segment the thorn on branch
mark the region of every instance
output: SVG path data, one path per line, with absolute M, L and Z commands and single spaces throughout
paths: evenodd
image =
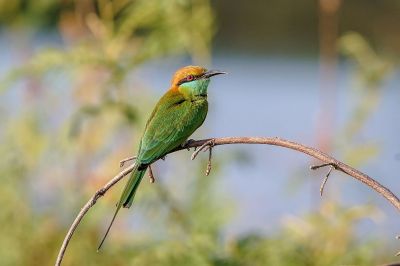
M 92 206 L 96 203 L 99 198 L 103 196 L 106 192 L 107 191 L 103 188 L 100 189 L 96 192 L 92 198 L 91 203 Z
M 138 157 L 136 156 L 131 156 L 133 157 L 129 157 L 120 161 L 120 168 L 122 168 L 126 162 L 134 160 Z
M 155 181 L 155 177 L 154 177 L 152 169 L 150 165 L 149 166 L 148 176 L 150 179 L 150 183 L 154 183 Z
M 95 198 L 98 198 L 104 195 L 106 191 L 104 188 L 102 188 L 98 190 L 95 195 Z
M 312 170 L 315 170 L 323 167 L 330 166 L 329 170 L 321 184 L 320 189 L 320 196 L 322 197 L 325 186 L 331 173 L 333 169 L 337 169 L 337 165 L 333 163 L 323 163 L 325 164 L 310 166 L 311 171 Z

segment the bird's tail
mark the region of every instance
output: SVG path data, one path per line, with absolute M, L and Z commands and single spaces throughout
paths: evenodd
M 136 165 L 132 171 L 131 175 L 125 187 L 117 206 L 116 210 L 107 230 L 97 250 L 98 251 L 99 251 L 103 244 L 112 226 L 117 214 L 119 211 L 121 207 L 128 208 L 132 205 L 135 194 L 138 187 L 147 169 L 147 167 L 143 169 L 139 170 L 139 164 L 136 164 Z

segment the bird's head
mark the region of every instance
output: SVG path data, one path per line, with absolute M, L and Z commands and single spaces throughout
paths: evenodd
M 172 81 L 172 88 L 176 89 L 180 92 L 187 97 L 192 98 L 198 96 L 207 96 L 207 88 L 210 81 L 210 77 L 221 74 L 227 74 L 225 72 L 214 70 L 207 71 L 205 68 L 197 66 L 187 66 L 178 70 L 174 75 Z

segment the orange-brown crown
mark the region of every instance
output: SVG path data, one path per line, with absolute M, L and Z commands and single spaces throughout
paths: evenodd
M 197 76 L 201 75 L 207 71 L 205 68 L 198 66 L 186 66 L 176 71 L 172 79 L 171 84 L 172 85 L 171 88 L 177 88 L 180 81 L 190 75 Z

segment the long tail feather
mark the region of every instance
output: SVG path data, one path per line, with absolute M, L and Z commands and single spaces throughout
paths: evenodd
M 130 178 L 126 186 L 125 187 L 124 191 L 121 196 L 121 198 L 119 204 L 121 204 L 124 208 L 128 208 L 132 205 L 134 197 L 135 197 L 136 191 L 141 182 L 142 179 L 147 169 L 147 167 L 144 169 L 138 170 L 137 168 L 135 169 Z
M 118 203 L 117 208 L 109 225 L 106 232 L 101 241 L 97 249 L 97 252 L 99 252 L 109 232 L 113 224 L 117 214 L 121 207 L 120 203 L 119 205 Z
M 97 250 L 98 251 L 100 250 L 110 230 L 119 211 L 121 207 L 128 208 L 131 206 L 137 189 L 145 173 L 147 168 L 142 170 L 138 170 L 138 163 L 133 170 L 131 175 L 125 187 L 117 206 L 116 210 L 112 219 L 103 238 L 102 239 Z

